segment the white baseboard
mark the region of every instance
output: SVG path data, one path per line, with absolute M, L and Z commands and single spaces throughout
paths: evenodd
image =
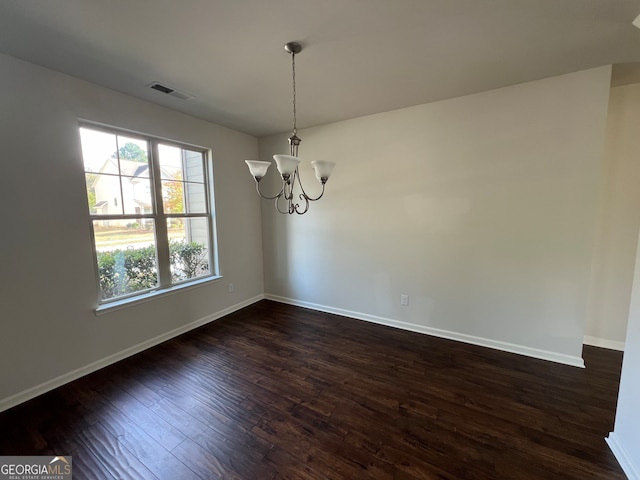
M 203 325 L 211 322 L 259 301 L 265 298 L 263 294 L 249 299 L 167 332 L 87 365 L 64 374 L 55 378 L 6 398 L 0 401 L 0 412 L 10 408 L 86 375 L 138 353 Z
M 568 365 L 584 368 L 584 362 L 582 358 L 514 344 L 464 334 L 386 318 L 348 310 L 320 305 L 265 293 L 266 299 L 278 302 L 308 308 L 314 310 L 335 314 L 410 331 L 495 349 Z
M 610 432 L 609 436 L 605 440 L 614 454 L 617 460 L 624 472 L 630 480 L 640 480 L 640 465 L 634 465 L 634 463 L 627 451 L 618 440 L 618 436 L 614 432 Z
M 603 348 L 620 351 L 624 351 L 625 342 L 623 342 L 605 339 L 589 336 L 584 336 L 583 344 Z

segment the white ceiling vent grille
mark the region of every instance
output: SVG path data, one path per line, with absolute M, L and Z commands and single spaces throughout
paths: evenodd
M 188 100 L 194 98 L 194 96 L 173 88 L 163 85 L 158 82 L 153 82 L 146 86 L 150 88 L 160 92 L 177 98 L 183 100 Z

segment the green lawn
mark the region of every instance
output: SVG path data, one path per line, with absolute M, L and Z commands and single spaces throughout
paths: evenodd
M 121 227 L 96 227 L 94 231 L 96 246 L 102 249 L 110 247 L 116 248 L 126 246 L 132 244 L 138 244 L 145 243 L 150 244 L 154 243 L 153 229 L 141 229 Z M 169 240 L 178 240 L 184 238 L 185 233 L 183 228 L 173 228 L 168 230 Z

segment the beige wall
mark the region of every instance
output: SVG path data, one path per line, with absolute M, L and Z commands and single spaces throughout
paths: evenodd
M 640 401 L 640 383 L 637 378 L 640 367 L 640 244 L 638 240 L 638 231 L 640 224 L 640 159 L 640 136 L 637 129 L 640 124 L 640 83 L 613 88 L 611 93 L 609 123 L 607 133 L 607 149 L 608 181 L 603 188 L 603 213 L 600 218 L 599 243 L 594 288 L 600 294 L 594 297 L 595 312 L 587 326 L 587 334 L 604 337 L 615 342 L 624 342 L 624 355 L 614 430 L 607 440 L 622 467 L 629 478 L 640 478 L 640 417 L 637 412 Z M 633 285 L 628 281 L 633 277 Z M 635 270 L 633 258 L 635 252 Z
M 602 179 L 598 229 L 591 288 L 590 306 L 586 327 L 586 343 L 608 347 L 622 349 L 625 340 L 637 239 L 640 226 L 640 136 L 637 129 L 640 124 L 640 83 L 611 88 L 606 136 L 605 159 Z
M 628 317 L 628 324 L 616 414 L 614 431 L 610 433 L 607 441 L 629 479 L 634 480 L 640 479 L 640 417 L 638 413 L 640 402 L 640 383 L 638 379 L 638 372 L 640 368 L 640 248 L 636 256 L 633 284 Z
M 262 296 L 263 289 L 260 206 L 242 160 L 257 156 L 257 139 L 0 54 L 0 198 L 3 209 L 0 232 L 0 410 L 84 371 L 114 359 L 158 338 Z M 153 135 L 211 148 L 213 154 L 220 267 L 223 277 L 220 281 L 97 317 L 93 313 L 97 300 L 89 221 L 78 127 L 78 118 L 99 122 Z M 228 293 L 227 284 L 234 282 L 234 293 Z
M 277 215 L 269 202 L 262 203 L 266 294 L 278 299 L 388 324 L 577 365 L 581 364 L 581 354 L 589 289 L 611 70 L 608 66 L 459 98 L 303 130 L 300 150 L 302 159 L 334 159 L 337 163 L 333 178 L 328 183 L 326 196 L 301 218 Z M 286 151 L 286 134 L 260 139 L 260 159 Z M 400 294 L 409 294 L 409 307 L 400 306 Z M 312 173 L 305 169 L 303 176 L 312 184 Z

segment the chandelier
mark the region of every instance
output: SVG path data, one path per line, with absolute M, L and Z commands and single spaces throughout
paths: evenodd
M 285 51 L 291 55 L 292 63 L 293 105 L 293 124 L 292 135 L 288 138 L 290 149 L 290 155 L 273 155 L 276 166 L 282 178 L 282 184 L 279 192 L 272 196 L 263 194 L 260 189 L 260 182 L 266 174 L 271 162 L 265 161 L 245 160 L 256 183 L 256 190 L 261 197 L 270 200 L 275 200 L 275 206 L 279 213 L 286 214 L 303 214 L 308 211 L 310 202 L 318 200 L 323 196 L 326 183 L 334 167 L 334 162 L 322 160 L 310 161 L 317 179 L 322 186 L 322 190 L 318 196 L 314 197 L 309 196 L 303 188 L 298 167 L 300 160 L 298 156 L 298 150 L 301 140 L 297 135 L 296 96 L 295 55 L 301 52 L 302 46 L 296 42 L 290 42 L 284 45 Z M 300 204 L 298 200 L 305 202 Z

